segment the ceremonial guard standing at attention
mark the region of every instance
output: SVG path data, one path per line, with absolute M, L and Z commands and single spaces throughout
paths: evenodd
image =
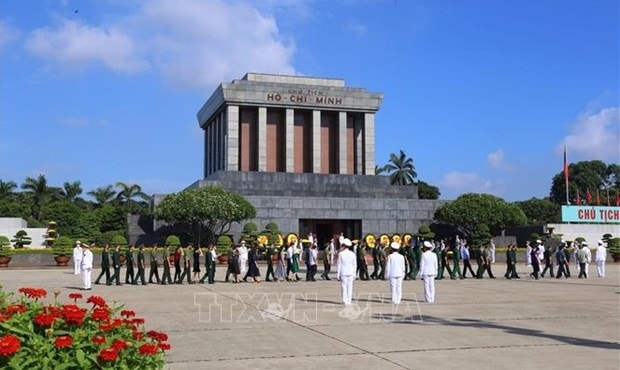
M 81 271 L 83 279 L 83 290 L 91 290 L 91 282 L 93 263 L 93 255 L 90 250 L 90 246 L 84 243 L 83 248 L 83 256 L 81 260 Z
M 423 280 L 424 286 L 425 301 L 430 304 L 434 303 L 435 293 L 434 283 L 438 268 L 438 262 L 436 254 L 432 252 L 433 244 L 428 241 L 424 241 L 424 251 L 420 263 L 419 277 Z
M 605 277 L 605 266 L 607 250 L 603 244 L 603 241 L 599 239 L 595 255 L 595 260 L 597 267 L 598 277 L 603 278 Z
M 106 285 L 111 285 L 110 274 L 110 263 L 109 248 L 109 244 L 105 244 L 103 252 L 102 250 L 101 259 L 101 268 L 102 268 L 101 272 L 95 281 L 95 284 L 100 284 L 101 277 L 102 278 L 105 274 L 105 281 Z
M 83 250 L 81 246 L 81 241 L 77 240 L 74 247 L 73 251 L 74 267 L 74 274 L 78 276 L 81 272 L 81 263 L 83 256 Z
M 399 253 L 400 246 L 397 242 L 393 242 L 390 244 L 392 252 L 387 258 L 386 265 L 386 276 L 389 280 L 392 304 L 400 304 L 402 296 L 402 284 L 405 273 L 405 259 L 403 255 Z
M 342 243 L 345 248 L 339 252 L 337 264 L 337 278 L 341 284 L 341 288 L 342 300 L 345 305 L 348 305 L 352 303 L 353 288 L 353 282 L 355 279 L 355 274 L 357 269 L 356 262 L 356 255 L 351 251 L 352 247 L 352 242 L 347 238 L 345 238 Z

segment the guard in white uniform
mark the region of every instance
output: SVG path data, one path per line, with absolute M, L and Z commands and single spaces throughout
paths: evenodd
M 387 258 L 386 265 L 386 276 L 389 280 L 392 303 L 399 304 L 402 297 L 402 284 L 405 273 L 405 260 L 403 255 L 398 252 L 400 248 L 400 244 L 396 242 L 392 242 L 390 245 L 392 252 Z
M 352 246 L 351 240 L 347 238 L 344 238 L 342 244 L 345 248 L 338 254 L 337 269 L 337 278 L 341 284 L 342 301 L 346 305 L 352 304 L 353 287 L 353 283 L 357 269 L 356 256 L 351 250 Z
M 81 241 L 77 240 L 74 247 L 73 251 L 74 269 L 74 274 L 78 276 L 81 272 L 81 264 L 83 256 L 83 250 L 81 246 Z
M 423 242 L 424 250 L 420 263 L 419 277 L 423 280 L 424 285 L 425 301 L 430 304 L 434 303 L 435 295 L 434 281 L 438 271 L 438 262 L 436 254 L 432 252 L 433 244 L 428 241 Z
M 597 267 L 598 277 L 604 278 L 605 276 L 605 267 L 606 257 L 607 251 L 602 240 L 599 240 L 598 243 L 597 250 L 596 248 L 595 260 Z
M 93 264 L 93 255 L 91 251 L 89 245 L 84 244 L 82 250 L 83 248 L 83 257 L 81 260 L 81 271 L 83 279 L 83 290 L 91 290 L 91 279 Z

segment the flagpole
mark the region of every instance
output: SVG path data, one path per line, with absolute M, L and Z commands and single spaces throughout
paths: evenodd
M 564 169 L 565 185 L 566 189 L 565 194 L 566 192 L 566 205 L 570 205 L 569 198 L 569 178 L 568 171 L 567 152 L 567 147 L 565 144 L 564 151 Z

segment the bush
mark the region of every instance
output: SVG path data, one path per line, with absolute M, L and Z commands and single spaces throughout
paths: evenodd
M 176 248 L 177 247 L 181 245 L 181 243 L 179 237 L 175 235 L 170 235 L 166 238 L 165 243 L 165 244 Z
M 67 236 L 62 235 L 54 243 L 52 247 L 55 255 L 60 256 L 71 256 L 73 252 L 72 250 L 74 243 L 72 239 Z
M 620 254 L 620 237 L 617 237 L 609 239 L 608 243 L 608 247 L 607 249 L 608 253 L 612 254 Z
M 15 235 L 11 241 L 12 242 L 14 243 L 14 247 L 20 249 L 24 247 L 25 246 L 30 245 L 32 241 L 30 236 L 29 238 L 26 231 L 22 230 L 19 230 Z
M 147 332 L 144 326 L 144 319 L 135 317 L 135 311 L 121 309 L 122 305 L 109 307 L 101 296 L 90 296 L 85 301 L 84 307 L 79 307 L 76 302 L 82 299 L 82 293 L 69 293 L 70 304 L 62 304 L 58 302 L 59 292 L 55 293 L 54 304 L 39 301 L 47 296 L 47 291 L 39 288 L 22 288 L 18 291 L 25 296 L 13 300 L 13 293 L 7 293 L 0 288 L 0 309 L 2 320 L 2 331 L 0 335 L 0 368 L 20 369 L 39 368 L 62 369 L 162 369 L 164 364 L 164 351 L 170 349 L 167 334 L 151 330 Z
M 128 244 L 126 238 L 122 235 L 117 234 L 112 237 L 111 242 L 110 244 L 113 246 L 119 245 L 123 248 L 125 248 Z
M 227 255 L 231 248 L 232 243 L 232 239 L 228 236 L 226 235 L 222 235 L 217 238 L 216 245 L 216 253 L 219 255 Z
M 249 222 L 244 225 L 243 232 L 248 234 L 257 232 L 258 231 L 258 227 L 255 223 Z
M 0 236 L 0 256 L 11 256 L 13 253 L 13 249 L 10 244 L 8 237 L 4 236 Z

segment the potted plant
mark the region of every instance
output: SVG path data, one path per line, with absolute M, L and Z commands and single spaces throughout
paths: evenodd
M 218 258 L 219 264 L 228 264 L 228 255 L 231 249 L 232 241 L 230 237 L 226 235 L 222 235 L 217 238 L 216 247 L 216 251 Z
M 16 249 L 20 249 L 31 244 L 32 243 L 32 239 L 28 236 L 26 231 L 22 230 L 19 230 L 14 236 L 12 240 L 11 241 Z
M 608 252 L 612 257 L 614 262 L 616 262 L 620 261 L 620 237 L 616 237 L 608 240 Z
M 0 236 L 0 267 L 7 267 L 11 260 L 12 259 L 13 249 L 10 244 L 8 237 L 4 236 Z
M 73 253 L 73 249 L 72 249 L 74 242 L 72 239 L 66 236 L 59 236 L 55 241 L 52 246 L 55 261 L 57 266 L 67 266 L 70 260 Z

